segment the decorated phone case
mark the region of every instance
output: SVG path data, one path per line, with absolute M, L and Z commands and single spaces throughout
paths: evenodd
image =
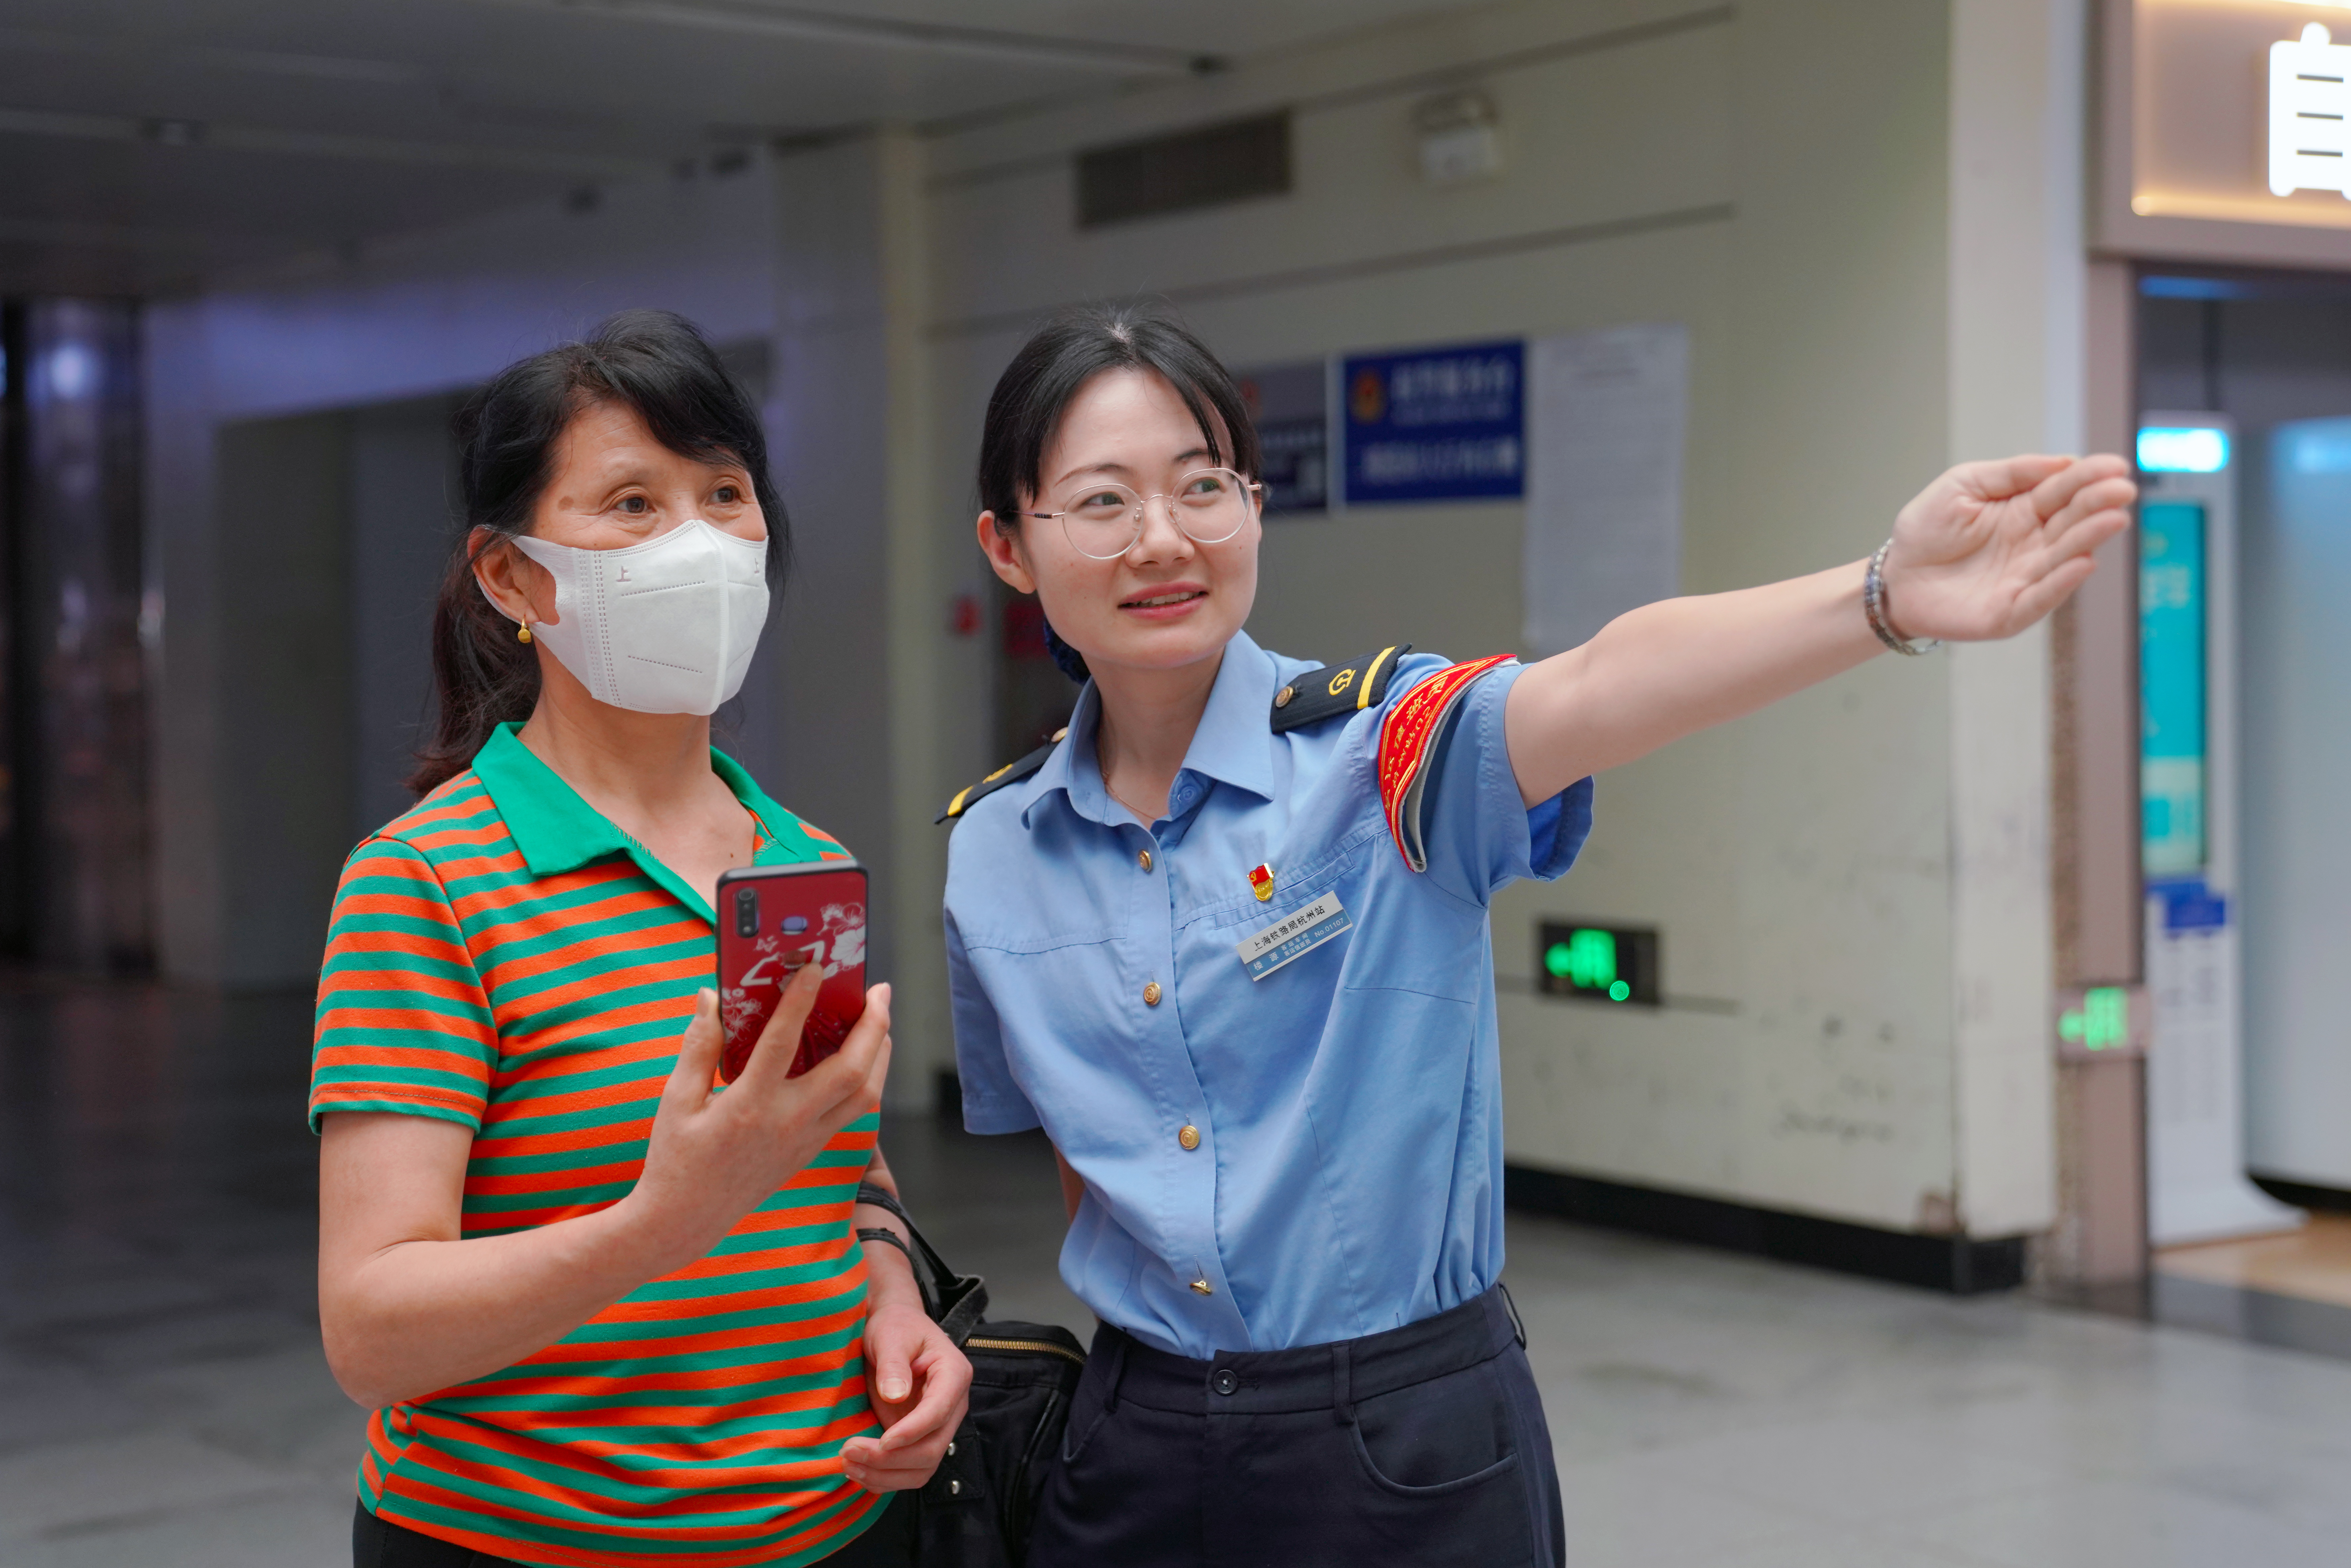
M 821 965 L 824 979 L 801 1034 L 789 1075 L 803 1073 L 838 1051 L 864 1008 L 867 873 L 854 862 L 831 861 L 814 864 L 758 866 L 731 870 L 722 876 L 716 889 L 718 992 L 725 1044 L 719 1077 L 730 1083 L 744 1071 L 789 979 L 809 962 Z

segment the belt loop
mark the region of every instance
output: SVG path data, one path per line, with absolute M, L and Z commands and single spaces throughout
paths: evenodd
M 1130 1337 L 1123 1331 L 1113 1331 L 1110 1347 L 1110 1369 L 1105 1398 L 1105 1412 L 1115 1412 L 1119 1404 L 1119 1395 L 1126 1364 Z
M 1351 1348 L 1349 1342 L 1334 1343 L 1331 1348 L 1332 1366 L 1332 1393 L 1334 1418 L 1340 1426 L 1353 1426 L 1356 1420 L 1352 1388 Z
M 1528 1343 L 1526 1331 L 1506 1284 L 1498 1281 L 1496 1288 L 1499 1292 L 1513 1328 L 1517 1343 L 1523 1351 Z

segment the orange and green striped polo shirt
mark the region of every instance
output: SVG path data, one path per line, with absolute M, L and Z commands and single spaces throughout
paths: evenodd
M 709 902 L 594 810 L 506 727 L 458 775 L 353 851 L 337 893 L 318 1004 L 310 1121 L 340 1110 L 406 1113 L 453 1121 L 475 1133 L 463 1193 L 462 1235 L 472 1239 L 542 1225 L 611 1205 L 638 1178 L 658 1100 L 700 988 L 713 984 L 716 931 Z M 503 1371 L 376 1412 L 358 1479 L 365 1506 L 405 1528 L 534 1565 L 709 1567 L 812 1563 L 837 1550 L 871 1523 L 878 1500 L 846 1481 L 837 1455 L 846 1438 L 880 1430 L 868 1401 L 862 1354 L 867 1275 L 851 1230 L 853 1196 L 877 1140 L 871 1113 L 838 1133 L 810 1166 L 743 1218 L 704 1260 L 643 1286 L 548 1348 Z M 771 801 L 731 758 L 713 751 L 713 767 L 754 817 L 759 864 L 846 857 L 839 844 Z

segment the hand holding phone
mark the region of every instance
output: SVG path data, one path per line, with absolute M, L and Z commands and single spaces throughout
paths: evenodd
M 730 1083 L 742 1072 L 791 978 L 813 964 L 822 977 L 788 1076 L 797 1076 L 837 1051 L 864 1009 L 867 874 L 855 862 L 832 861 L 810 864 L 740 868 L 725 873 L 718 883 L 718 995 L 725 1043 L 719 1080 Z
M 820 967 L 803 966 L 800 982 L 787 988 L 743 1075 L 724 1089 L 715 1083 L 725 1044 L 718 996 L 705 987 L 685 1030 L 653 1122 L 642 1174 L 621 1205 L 639 1218 L 625 1223 L 648 1247 L 650 1278 L 701 1260 L 749 1212 L 791 1183 L 848 1124 L 873 1109 L 887 1076 L 891 1052 L 888 985 L 872 987 L 862 1012 L 838 1054 L 795 1079 L 788 1075 L 794 1046 L 823 976 Z

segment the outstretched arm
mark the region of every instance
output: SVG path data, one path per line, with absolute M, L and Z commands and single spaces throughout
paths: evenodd
M 1510 691 L 1506 716 L 1510 753 L 1522 797 L 1531 807 L 1590 774 L 1631 761 L 1678 737 L 1753 711 L 1865 662 L 1883 650 L 1863 612 L 1864 561 L 1747 591 L 1659 601 L 1617 617 L 1586 644 L 1529 666 Z M 1906 638 L 1980 641 L 2011 637 L 2046 616 L 2091 574 L 2093 551 L 2125 528 L 2136 489 L 2121 457 L 2027 456 L 1967 464 L 1947 472 L 1898 514 L 1883 574 L 1894 629 Z

